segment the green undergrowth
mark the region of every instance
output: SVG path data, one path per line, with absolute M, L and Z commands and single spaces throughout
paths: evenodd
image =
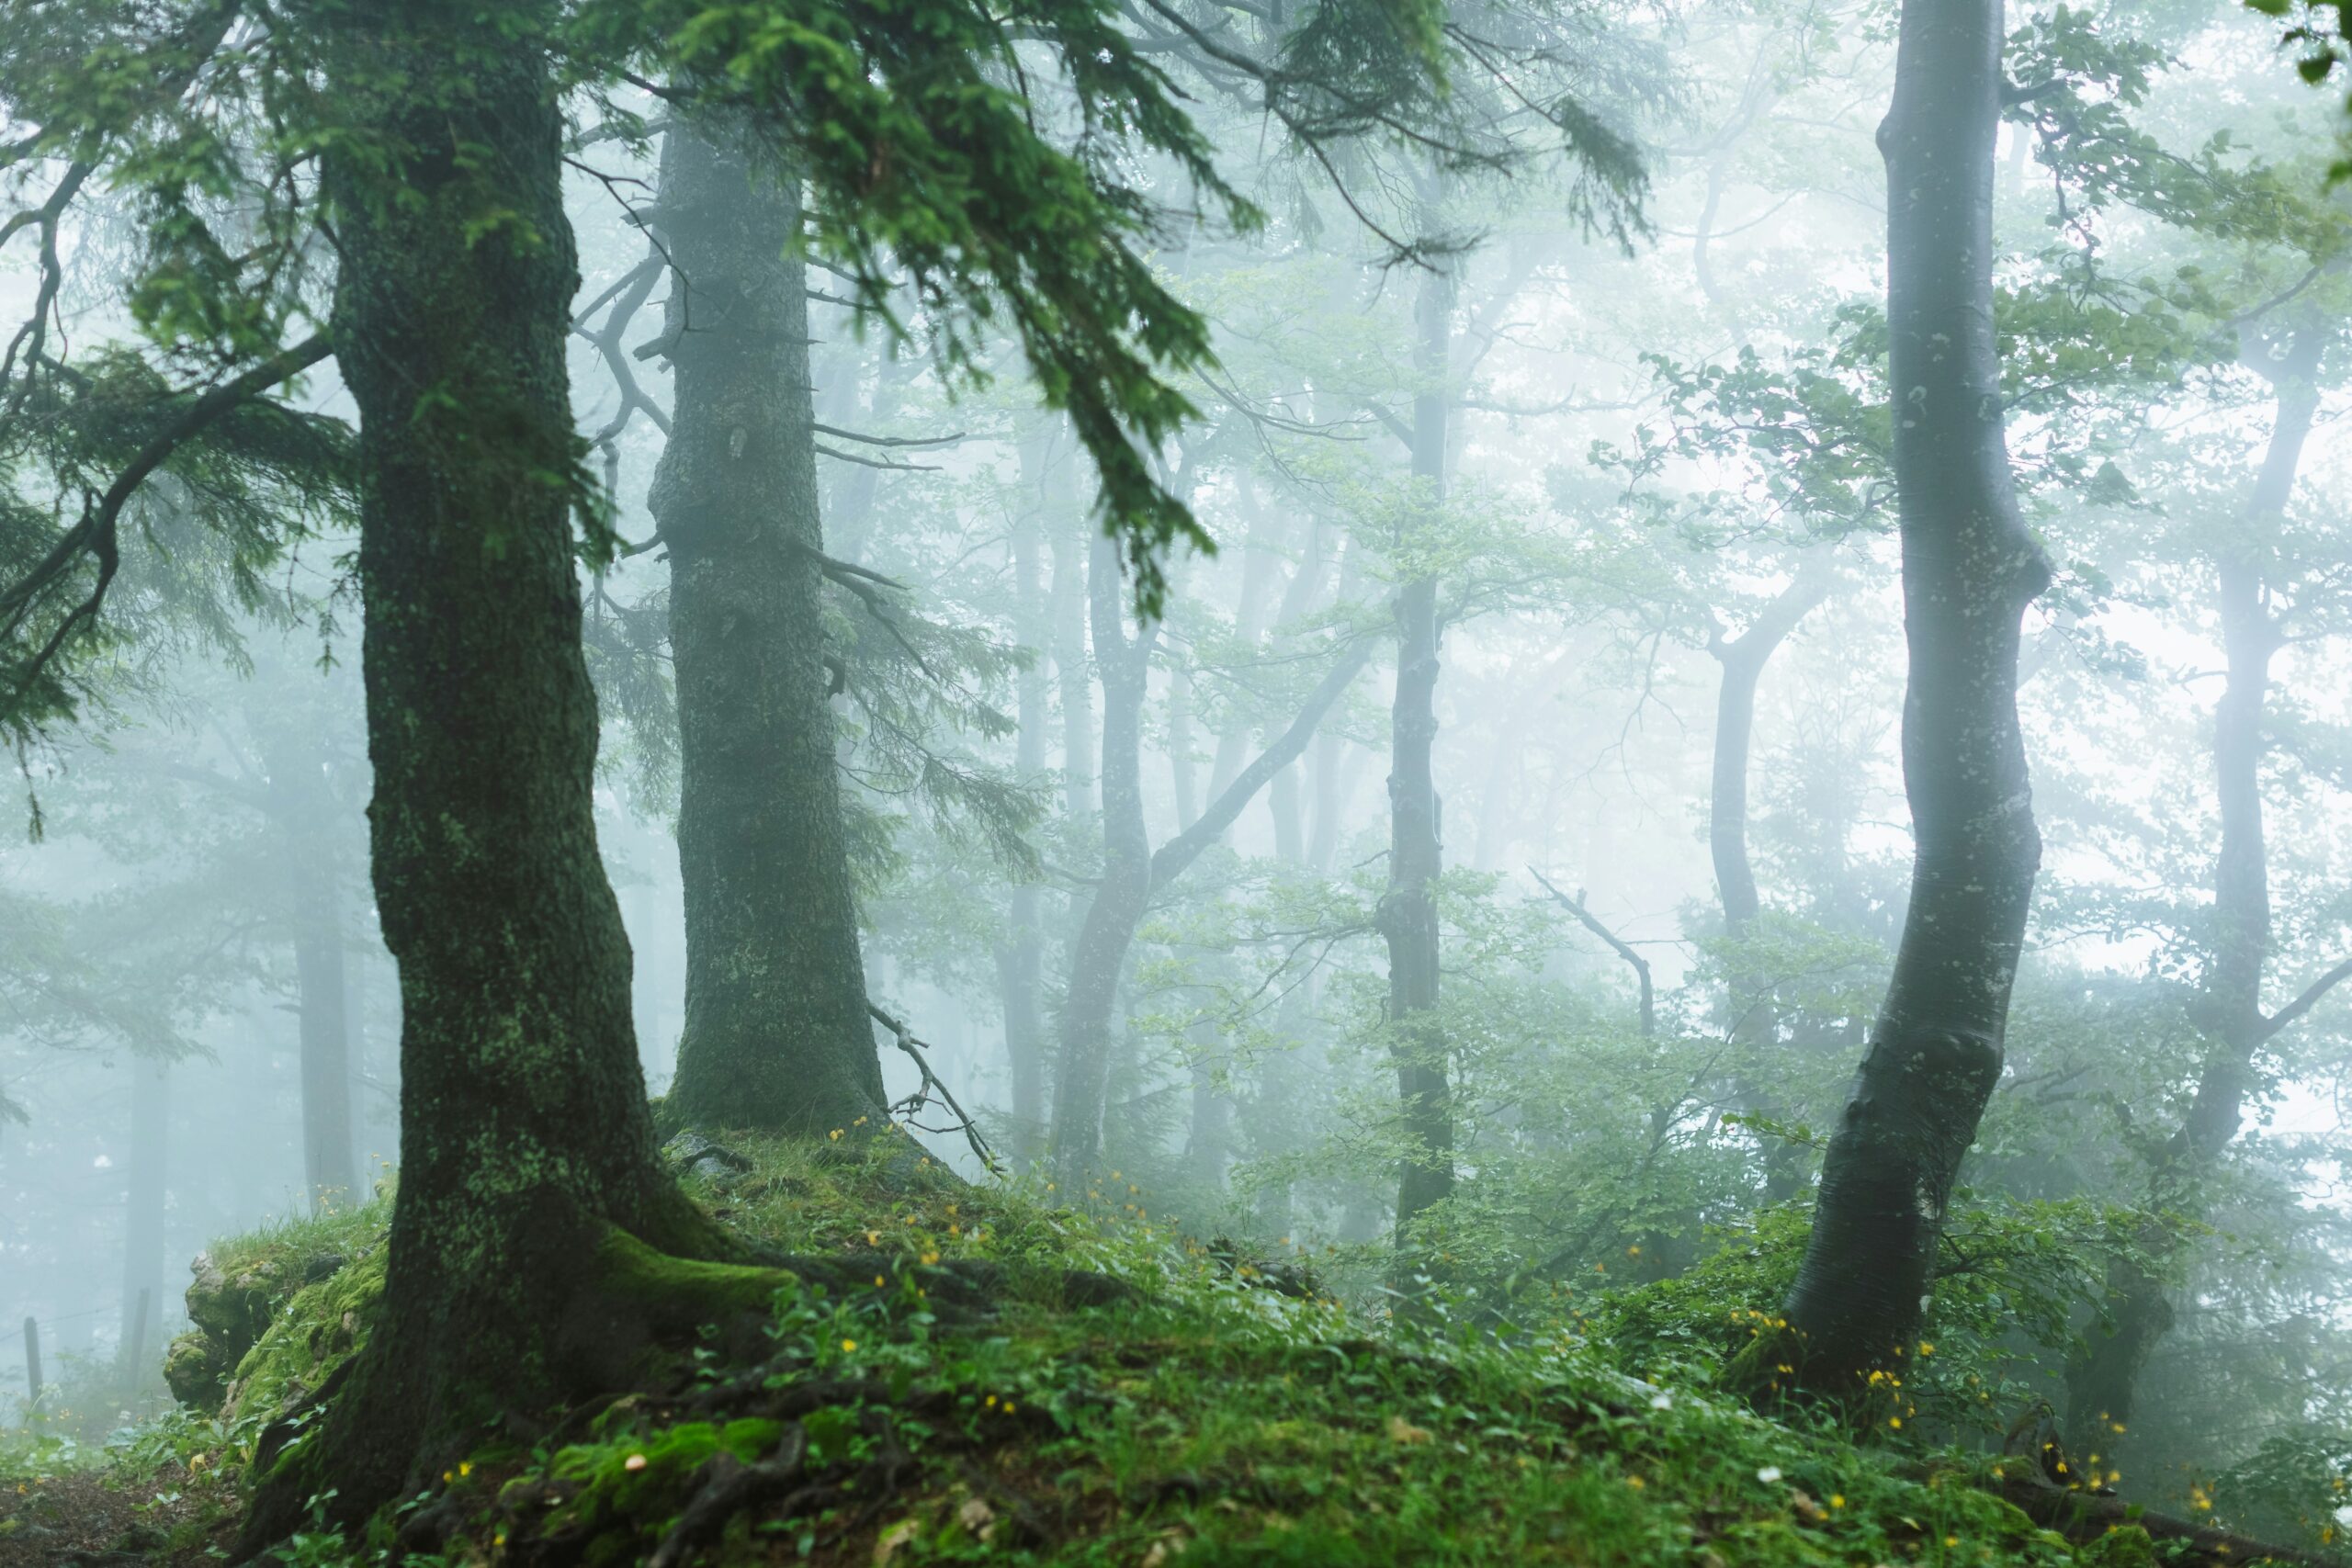
M 1988 1461 L 1880 1446 L 1781 1424 L 1714 1399 L 1630 1379 L 1563 1324 L 1498 1328 L 1491 1315 L 1431 1309 L 1410 1325 L 1378 1322 L 1317 1290 L 1311 1278 L 1184 1241 L 1135 1208 L 1112 1218 L 1056 1210 L 1018 1188 L 976 1189 L 834 1145 L 741 1145 L 750 1168 L 688 1183 L 719 1219 L 774 1252 L 825 1260 L 778 1294 L 758 1354 L 685 1345 L 638 1389 L 550 1416 L 536 1439 L 498 1433 L 357 1540 L 322 1529 L 297 1539 L 287 1562 L 403 1564 L 844 1563 L 1244 1564 L 1529 1563 L 1747 1565 L 2137 1563 L 2165 1560 L 2136 1527 L 2072 1545 L 1985 1490 Z M 363 1326 L 374 1273 L 354 1268 L 296 1295 L 238 1373 L 248 1388 L 309 1386 L 344 1347 L 317 1332 L 338 1304 Z

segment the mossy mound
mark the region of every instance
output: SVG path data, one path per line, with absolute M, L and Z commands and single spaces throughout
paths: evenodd
M 390 1214 L 390 1189 L 387 1185 L 371 1203 L 362 1207 L 286 1223 L 217 1242 L 196 1258 L 186 1301 L 193 1329 L 175 1339 L 165 1352 L 164 1377 L 175 1396 L 186 1406 L 208 1414 L 220 1413 L 242 1381 L 243 1364 L 294 1300 L 379 1250 Z
M 504 1431 L 448 1468 L 428 1492 L 377 1521 L 365 1544 L 306 1536 L 307 1562 L 580 1564 L 1020 1562 L 1061 1565 L 1686 1563 L 1711 1568 L 1878 1563 L 2115 1565 L 2220 1559 L 2100 1519 L 2049 1529 L 1999 1495 L 1998 1461 L 1854 1444 L 1626 1376 L 1563 1325 L 1449 1322 L 1442 1309 L 1402 1327 L 1170 1233 L 1136 1200 L 1115 1222 L 1048 1206 L 1024 1191 L 935 1181 L 899 1155 L 740 1141 L 751 1168 L 725 1168 L 723 1186 L 690 1180 L 722 1222 L 800 1267 L 773 1299 L 759 1344 L 680 1344 L 628 1391 Z M 363 1336 L 381 1270 L 381 1248 L 290 1298 L 237 1371 L 237 1399 L 249 1408 L 310 1389 Z

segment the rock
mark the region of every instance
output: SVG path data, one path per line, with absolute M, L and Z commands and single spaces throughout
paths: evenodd
M 748 1172 L 753 1168 L 752 1160 L 695 1132 L 687 1131 L 677 1134 L 662 1146 L 662 1155 L 675 1173 L 718 1180 Z
M 163 1372 L 167 1386 L 181 1404 L 207 1415 L 218 1414 L 224 1401 L 227 1382 L 234 1368 L 234 1361 L 225 1360 L 210 1337 L 199 1329 L 180 1335 L 172 1341 L 166 1352 Z
M 345 1266 L 350 1259 L 339 1253 L 324 1253 L 317 1256 L 309 1260 L 304 1269 L 302 1278 L 304 1284 L 315 1283 L 334 1274 Z

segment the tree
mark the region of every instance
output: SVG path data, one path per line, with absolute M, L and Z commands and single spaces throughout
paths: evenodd
M 1991 211 L 1996 133 L 2002 107 L 2002 0 L 1929 5 L 1912 0 L 1902 6 L 1894 99 L 1878 136 L 1888 171 L 1888 334 L 1909 674 L 1903 719 L 1904 775 L 1915 822 L 1913 887 L 1892 976 L 1868 1048 L 1826 1156 L 1815 1224 L 1784 1312 L 1800 1342 L 1804 1381 L 1838 1387 L 1902 1352 L 1919 1323 L 1951 1188 L 2001 1068 L 2005 1020 L 2040 857 L 2015 694 L 2022 613 L 2050 581 L 2050 566 L 2018 513 L 2008 464 L 1993 305 Z
M 884 1122 L 885 1095 L 870 1018 L 840 795 L 821 602 L 828 565 L 819 509 L 804 264 L 793 254 L 802 229 L 797 176 L 735 116 L 677 122 L 664 138 L 657 220 L 674 274 L 660 347 L 675 374 L 672 423 L 650 502 L 672 570 L 669 611 L 680 739 L 678 841 L 686 914 L 686 1017 L 667 1111 L 681 1121 L 810 1134 Z
M 1072 946 L 1068 991 L 1062 1006 L 1050 1152 L 1057 1182 L 1070 1191 L 1082 1191 L 1099 1152 L 1109 1086 L 1112 1018 L 1125 956 L 1155 892 L 1171 886 L 1227 830 L 1270 780 L 1302 755 L 1325 715 L 1352 683 L 1370 656 L 1370 644 L 1359 638 L 1341 645 L 1328 673 L 1301 705 L 1288 728 L 1224 788 L 1192 824 L 1155 850 L 1149 844 L 1142 797 L 1141 750 L 1144 699 L 1158 623 L 1148 620 L 1131 633 L 1125 628 L 1114 555 L 1098 543 L 1090 576 L 1091 623 L 1102 688 L 1102 768 L 1104 853 L 1102 872 Z
M 361 414 L 356 459 L 375 886 L 385 939 L 401 968 L 403 1171 L 374 1336 L 322 1396 L 331 1409 L 273 1469 L 247 1527 L 249 1551 L 281 1534 L 330 1474 L 339 1516 L 364 1516 L 497 1410 L 524 1410 L 613 1371 L 650 1334 L 766 1301 L 779 1276 L 718 1263 L 738 1249 L 658 1167 L 630 1025 L 627 938 L 596 852 L 593 798 L 597 712 L 583 658 L 573 517 L 587 513 L 593 548 L 610 547 L 570 412 L 563 354 L 577 274 L 561 195 L 560 78 L 611 79 L 643 62 L 693 85 L 683 107 L 737 110 L 795 147 L 820 195 L 818 229 L 876 306 L 888 294 L 879 246 L 944 319 L 944 361 L 970 369 L 975 343 L 951 318 L 982 299 L 1008 312 L 1017 338 L 1094 457 L 1147 604 L 1163 547 L 1195 528 L 1138 457 L 1189 412 L 1160 371 L 1205 355 L 1203 323 L 1166 295 L 1131 243 L 1148 220 L 1108 169 L 1113 149 L 1139 143 L 1170 155 L 1241 220 L 1165 83 L 1092 5 L 1045 9 L 1031 28 L 1058 47 L 1069 90 L 1090 111 L 1115 104 L 1125 135 L 1056 147 L 989 67 L 1013 47 L 992 17 L 944 7 L 910 33 L 888 15 L 831 9 L 778 50 L 756 8 L 650 4 L 351 6 L 322 1 L 277 13 L 236 61 L 273 118 L 271 163 L 244 168 L 220 96 L 183 107 L 179 91 L 222 47 L 234 14 L 227 3 L 157 18 L 62 7 L 22 89 L 41 130 L 14 152 L 68 154 L 66 174 L 18 223 L 43 242 L 34 349 L 54 310 L 58 217 L 107 154 L 164 218 L 134 288 L 149 335 L 238 367 L 194 393 L 164 392 L 162 427 L 0 598 L 11 655 L 9 718 L 18 733 L 69 710 L 60 674 L 99 621 L 124 505 L 185 444 L 333 352 Z M 311 187 L 278 176 L 280 156 L 316 161 L 337 263 L 329 330 L 280 347 L 310 304 Z M 88 39 L 119 28 L 148 46 L 123 95 L 87 91 Z M 9 362 L 3 412 L 53 378 L 40 354 Z M 257 251 L 223 243 L 211 225 L 231 216 L 277 242 Z M 215 211 L 205 193 L 226 185 L 258 207 Z M 869 149 L 887 141 L 904 160 L 877 177 Z

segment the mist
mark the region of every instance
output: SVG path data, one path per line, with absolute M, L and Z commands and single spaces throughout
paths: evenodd
M 152 169 L 92 182 L 0 251 L 0 321 L 37 323 L 0 370 L 0 568 L 14 814 L 0 872 L 0 1424 L 99 1451 L 237 1389 L 206 1347 L 204 1273 L 276 1236 L 273 1269 L 344 1269 L 353 1224 L 391 1228 L 385 1343 L 420 1344 L 397 1283 L 443 1276 L 390 1214 L 457 1212 L 517 1138 L 568 1170 L 557 1128 L 595 1124 L 621 1154 L 564 1190 L 636 1193 L 639 1168 L 702 1177 L 776 1138 L 822 1152 L 909 1132 L 922 1171 L 1300 1287 L 1378 1324 L 1543 1322 L 1658 1387 L 1843 1386 L 1914 1346 L 1921 1440 L 1994 1456 L 2050 1427 L 2132 1504 L 2229 1519 L 2257 1536 L 2332 1543 L 2352 1439 L 2352 1247 L 2344 1105 L 2352 1037 L 2352 461 L 2340 94 L 2300 80 L 2275 18 L 2226 6 L 1990 6 L 2001 66 L 1968 103 L 1916 10 L 1879 4 L 1446 8 L 1451 85 L 1364 110 L 1250 6 L 1114 7 L 1201 140 L 1114 126 L 1058 42 L 1010 43 L 989 72 L 1040 137 L 1089 173 L 1015 204 L 924 162 L 925 218 L 819 131 L 917 142 L 695 60 L 608 73 L 560 93 L 561 172 L 445 253 L 407 207 L 294 157 L 280 180 L 232 86 L 196 77 L 236 175 L 167 201 Z M 37 209 L 74 162 L 58 42 L 32 17 L 0 17 L 12 210 Z M 571 422 L 550 435 L 421 326 L 503 344 L 499 225 L 569 303 L 501 349 Z M 276 354 L 234 413 L 109 491 L 154 428 Z M 1807 1355 L 1709 1338 L 1742 1312 L 1798 1324 Z M 454 315 L 415 280 L 435 257 L 481 273 Z M 1132 201 L 1102 241 L 1080 237 L 1078 183 Z M 611 1224 L 663 1249 L 661 1200 L 612 1197 Z

